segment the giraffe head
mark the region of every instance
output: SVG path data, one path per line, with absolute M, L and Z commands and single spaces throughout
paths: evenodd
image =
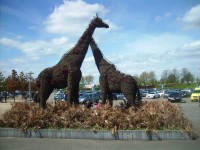
M 109 25 L 105 23 L 102 19 L 98 17 L 98 15 L 95 16 L 97 17 L 94 17 L 91 23 L 94 25 L 96 26 L 94 27 L 101 28 L 109 28 Z

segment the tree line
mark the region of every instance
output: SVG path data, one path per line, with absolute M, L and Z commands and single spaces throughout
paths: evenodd
M 195 77 L 187 68 L 183 68 L 179 70 L 175 68 L 173 69 L 163 70 L 160 80 L 159 78 L 158 80 L 154 71 L 147 72 L 147 71 L 142 72 L 140 75 L 134 75 L 133 78 L 137 80 L 139 86 L 145 86 L 150 85 L 155 87 L 162 84 L 166 85 L 169 84 L 185 84 L 189 85 L 194 83 L 200 85 L 200 79 L 199 77 Z M 23 71 L 18 74 L 16 70 L 13 69 L 8 77 L 4 77 L 4 76 L 1 71 L 0 74 L 0 92 L 4 91 L 13 92 L 17 90 L 22 91 L 28 91 L 29 89 L 29 77 Z M 80 83 L 80 85 L 90 84 L 93 83 L 94 78 L 91 74 L 86 76 L 82 76 Z M 37 89 L 34 78 L 31 78 L 31 87 L 32 91 L 36 91 Z
M 133 76 L 137 81 L 140 86 L 145 86 L 150 85 L 154 86 L 162 84 L 166 85 L 167 84 L 187 84 L 187 85 L 195 83 L 198 84 L 200 83 L 200 79 L 199 77 L 195 77 L 187 68 L 183 68 L 180 70 L 179 70 L 175 68 L 173 69 L 163 70 L 162 74 L 161 75 L 160 79 L 157 79 L 156 75 L 154 71 L 147 72 L 145 71 L 143 72 L 139 75 L 135 75 Z
M 13 93 L 18 90 L 21 91 L 28 91 L 29 89 L 29 79 L 28 75 L 24 74 L 24 72 L 23 71 L 18 74 L 16 70 L 13 69 L 11 73 L 12 74 L 7 77 L 4 77 L 4 76 L 1 71 L 0 74 L 0 91 L 3 92 L 1 91 L 6 91 L 12 93 Z M 32 91 L 36 91 L 37 87 L 36 89 L 35 79 L 33 78 L 31 78 L 31 87 Z
M 14 68 L 11 72 L 11 75 L 7 76 L 9 77 L 4 77 L 4 76 L 1 71 L 0 74 L 0 92 L 5 91 L 7 91 L 11 93 L 18 90 L 21 91 L 28 91 L 29 89 L 29 76 L 23 72 L 23 71 L 18 74 L 16 70 Z M 91 75 L 85 75 L 87 76 L 82 76 L 81 81 L 80 83 L 84 85 L 93 83 L 94 77 Z M 35 80 L 32 76 L 31 81 L 31 90 L 33 91 L 37 91 L 37 88 L 35 82 Z

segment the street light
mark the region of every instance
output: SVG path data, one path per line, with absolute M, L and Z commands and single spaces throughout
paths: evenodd
M 35 74 L 32 72 L 28 72 L 30 73 L 26 73 L 28 74 L 29 82 L 29 100 L 30 98 L 29 105 L 31 101 L 31 84 L 32 74 Z
M 199 101 L 199 108 L 200 106 L 200 93 L 198 93 Z M 199 69 L 200 71 L 200 68 L 198 68 Z M 200 85 L 198 85 L 199 86 L 200 88 Z

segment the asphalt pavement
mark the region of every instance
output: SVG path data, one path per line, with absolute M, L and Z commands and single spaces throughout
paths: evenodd
M 200 138 L 199 138 L 195 140 L 174 140 L 152 141 L 130 140 L 96 140 L 74 139 L 57 139 L 35 138 L 20 138 L 0 137 L 0 150 L 77 150 L 81 149 L 82 150 L 107 150 L 105 149 L 114 150 L 146 150 L 144 149 L 153 150 L 199 150 L 200 148 Z M 180 105 L 185 115 L 192 123 L 194 127 L 194 129 L 198 136 L 200 137 L 200 107 L 199 107 L 197 102 L 190 102 L 189 99 L 186 99 L 186 103 L 173 103 L 176 105 Z

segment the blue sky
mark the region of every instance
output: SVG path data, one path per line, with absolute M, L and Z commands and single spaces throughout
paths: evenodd
M 73 47 L 86 28 L 91 19 L 95 16 L 96 12 L 104 21 L 110 25 L 110 29 L 96 29 L 93 35 L 105 57 L 113 63 L 122 72 L 133 75 L 137 74 L 139 75 L 144 71 L 155 71 L 158 79 L 164 70 L 176 68 L 180 70 L 184 67 L 188 68 L 196 77 L 200 75 L 200 0 L 138 0 L 73 0 L 42 0 L 38 1 L 32 0 L 0 0 L 0 71 L 6 76 L 10 74 L 12 69 L 25 73 L 33 71 L 35 79 L 41 71 L 47 67 L 55 65 L 66 51 Z M 95 78 L 94 83 L 98 83 L 99 74 L 95 64 L 90 47 L 81 68 L 83 76 L 91 74 Z

